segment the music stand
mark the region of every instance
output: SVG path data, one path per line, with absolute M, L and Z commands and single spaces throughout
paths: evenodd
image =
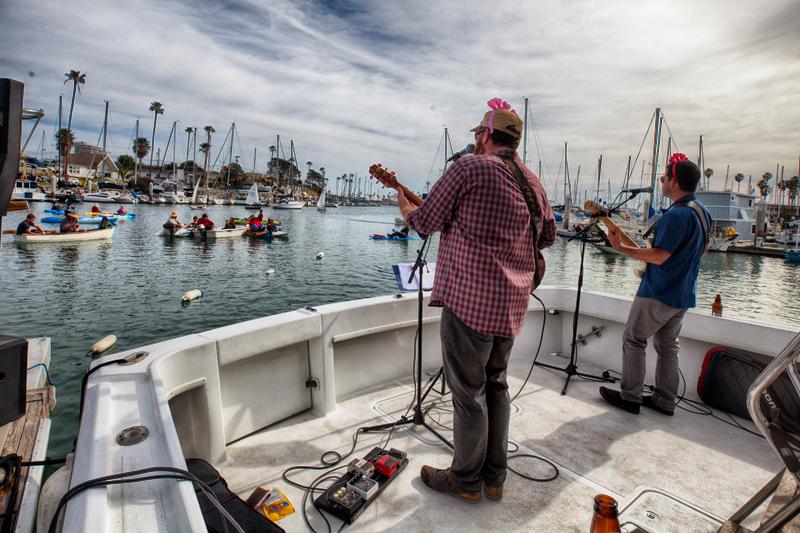
M 586 243 L 590 238 L 588 234 L 590 229 L 597 227 L 597 219 L 567 240 L 569 242 L 579 238 L 581 241 L 579 273 L 577 288 L 575 308 L 573 317 L 570 359 L 566 367 L 561 367 L 536 361 L 535 365 L 566 373 L 566 378 L 560 395 L 565 395 L 572 377 L 576 376 L 594 381 L 615 383 L 617 378 L 611 377 L 599 376 L 578 371 L 577 358 L 577 335 L 584 270 L 584 262 Z M 623 205 L 635 197 L 639 193 L 631 193 L 629 197 L 623 201 L 607 210 L 607 214 L 609 217 Z
M 453 444 L 428 424 L 425 420 L 425 413 L 422 408 L 422 403 L 433 388 L 437 380 L 444 375 L 443 366 L 430 378 L 424 392 L 422 385 L 422 341 L 423 319 L 423 273 L 427 264 L 425 259 L 427 254 L 430 236 L 425 236 L 422 245 L 417 253 L 417 258 L 412 269 L 408 282 L 411 282 L 418 271 L 419 286 L 417 290 L 418 300 L 417 342 L 415 363 L 416 367 L 415 384 L 415 400 L 413 410 L 413 416 L 404 415 L 394 422 L 370 426 L 363 428 L 362 432 L 380 431 L 410 424 L 422 426 L 428 430 L 445 444 L 452 449 Z

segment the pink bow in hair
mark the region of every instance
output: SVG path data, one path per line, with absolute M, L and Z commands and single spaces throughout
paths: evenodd
M 677 174 L 676 172 L 677 164 L 682 161 L 689 161 L 688 157 L 684 153 L 676 152 L 670 156 L 668 163 L 672 166 L 672 178 L 677 180 Z
M 493 125 L 494 115 L 497 110 L 503 109 L 507 109 L 516 115 L 516 112 L 511 108 L 510 104 L 503 100 L 499 98 L 493 98 L 486 103 L 491 109 L 491 110 L 488 122 L 488 129 L 491 134 L 493 131 Z

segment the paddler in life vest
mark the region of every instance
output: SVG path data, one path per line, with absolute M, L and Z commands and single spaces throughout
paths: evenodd
M 236 227 L 236 220 L 234 217 L 230 217 L 226 222 L 225 226 L 224 224 L 224 229 L 235 229 Z
M 124 206 L 120 206 L 118 210 L 116 212 L 117 215 L 127 215 L 128 211 L 127 210 Z
M 101 210 L 98 204 L 96 203 L 92 205 L 91 210 L 92 213 L 100 213 L 101 211 Z
M 246 235 L 255 237 L 264 235 L 267 231 L 255 215 L 251 215 L 248 220 L 248 226 L 246 231 Z
M 278 227 L 274 219 L 275 218 L 269 217 L 267 221 L 266 229 L 271 232 L 277 231 Z

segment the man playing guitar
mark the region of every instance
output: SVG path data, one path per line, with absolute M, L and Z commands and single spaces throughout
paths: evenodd
M 506 476 L 506 452 L 510 408 L 506 370 L 514 339 L 520 332 L 528 309 L 529 295 L 544 275 L 544 263 L 540 250 L 553 244 L 556 234 L 555 221 L 543 187 L 535 174 L 525 167 L 516 152 L 522 134 L 523 122 L 505 101 L 494 99 L 488 102 L 490 109 L 475 128 L 475 154 L 461 158 L 452 165 L 432 188 L 424 203 L 395 182 L 400 210 L 407 225 L 424 235 L 442 231 L 437 260 L 437 270 L 430 305 L 443 307 L 441 323 L 442 354 L 447 381 L 452 390 L 454 411 L 454 458 L 449 469 L 422 466 L 421 479 L 430 488 L 472 503 L 481 501 L 481 486 L 489 499 L 501 500 Z
M 665 174 L 660 179 L 663 194 L 674 202 L 656 223 L 653 248 L 643 248 L 628 245 L 621 241 L 621 231 L 613 225 L 608 226 L 608 237 L 613 247 L 624 254 L 647 263 L 646 270 L 630 310 L 623 336 L 623 376 L 619 391 L 600 386 L 600 395 L 611 404 L 630 413 L 639 414 L 640 404 L 666 415 L 673 415 L 679 383 L 678 340 L 683 318 L 688 308 L 695 307 L 696 286 L 701 257 L 707 249 L 711 222 L 709 214 L 695 198 L 693 194 L 700 180 L 700 169 L 680 152 L 670 158 Z M 655 389 L 652 396 L 642 396 L 645 375 L 647 339 L 651 336 L 658 355 L 655 379 Z

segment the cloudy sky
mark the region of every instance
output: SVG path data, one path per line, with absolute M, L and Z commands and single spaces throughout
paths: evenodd
M 149 137 L 153 118 L 147 107 L 153 99 L 163 103 L 167 113 L 159 118 L 156 146 L 164 146 L 173 120 L 179 128 L 215 126 L 215 152 L 231 123 L 235 121 L 240 135 L 234 150 L 250 169 L 254 147 L 258 147 L 258 166 L 263 169 L 276 134 L 296 142 L 298 158 L 326 168 L 329 177 L 351 172 L 364 175 L 370 163 L 381 160 L 413 188 L 422 189 L 426 180 L 436 180 L 443 161 L 434 159 L 446 125 L 456 151 L 472 139 L 467 130 L 483 116 L 486 100 L 500 95 L 521 112 L 523 97 L 529 97 L 539 143 L 530 137 L 528 151 L 533 169 L 542 158 L 544 181 L 553 192 L 566 140 L 572 177 L 580 164 L 582 182 L 587 183 L 603 153 L 603 182 L 621 183 L 629 153 L 636 156 L 656 105 L 661 107 L 679 149 L 696 159 L 698 136 L 703 133 L 706 159 L 720 185 L 726 170 L 759 176 L 783 163 L 787 177 L 797 173 L 800 134 L 800 4 L 797 0 L 617 1 L 435 1 L 141 0 L 94 2 L 82 0 L 1 0 L 0 5 L 0 75 L 25 81 L 25 105 L 45 108 L 49 150 L 60 92 L 68 103 L 70 88 L 62 84 L 64 73 L 73 68 L 87 73 L 87 82 L 77 100 L 73 127 L 79 140 L 96 142 L 102 123 L 104 100 L 110 100 L 111 148 L 115 156 L 127 150 L 137 117 L 142 120 L 142 136 Z M 642 159 L 648 160 L 648 139 L 634 175 L 638 185 Z M 28 152 L 37 152 L 41 138 L 39 133 Z M 179 138 L 179 154 L 186 150 L 184 133 Z

